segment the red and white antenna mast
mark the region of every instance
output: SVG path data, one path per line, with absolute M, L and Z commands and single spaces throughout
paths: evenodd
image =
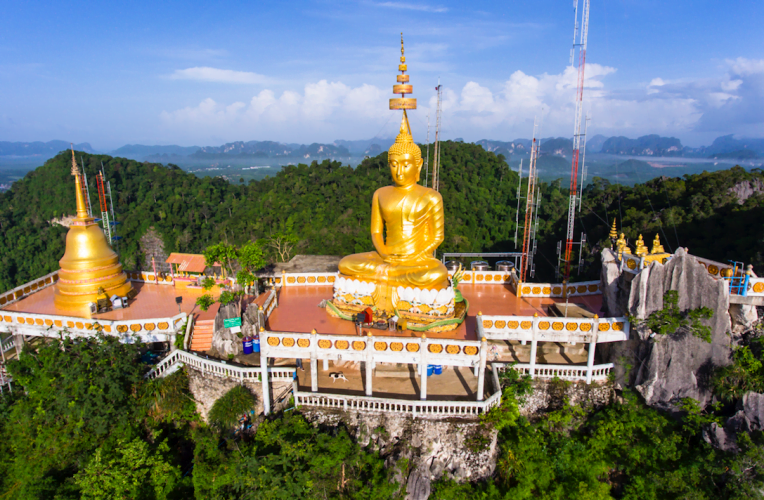
M 583 108 L 583 100 L 584 80 L 590 4 L 589 0 L 583 0 L 583 8 L 580 27 L 578 17 L 578 0 L 574 0 L 574 26 L 573 47 L 571 53 L 571 64 L 573 61 L 576 49 L 578 50 L 578 61 L 577 90 L 575 104 L 575 110 L 573 144 L 570 190 L 570 195 L 564 264 L 565 268 L 564 280 L 567 284 L 569 279 L 572 255 L 574 224 L 577 199 L 577 189 L 579 169 L 579 153 L 582 142 L 585 138 L 581 131 Z M 578 37 L 580 42 L 575 43 Z

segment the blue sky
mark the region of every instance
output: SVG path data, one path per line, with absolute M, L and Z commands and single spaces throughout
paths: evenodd
M 396 74 L 400 31 L 404 33 L 409 70 L 420 109 L 410 115 L 415 140 L 425 141 L 428 111 L 434 121 L 434 88 L 439 77 L 445 88 L 443 134 L 445 138 L 510 140 L 531 135 L 535 116 L 541 120 L 541 136 L 572 136 L 575 71 L 568 63 L 573 31 L 572 1 L 461 2 L 377 1 L 206 2 L 5 2 L 0 22 L 0 141 L 60 140 L 89 143 L 103 151 L 128 143 L 198 145 L 216 145 L 237 140 L 270 140 L 306 143 L 394 135 L 399 115 L 386 108 Z M 764 1 L 716 1 L 592 0 L 587 63 L 586 110 L 591 113 L 590 134 L 637 136 L 652 133 L 677 136 L 689 145 L 707 144 L 721 134 L 764 137 Z

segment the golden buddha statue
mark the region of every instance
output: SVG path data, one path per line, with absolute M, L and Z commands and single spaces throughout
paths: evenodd
M 635 244 L 635 255 L 639 257 L 643 257 L 647 255 L 648 254 L 648 250 L 644 243 L 643 236 L 640 234 L 636 243 Z
M 422 289 L 443 289 L 450 285 L 446 268 L 439 260 L 433 257 L 434 250 L 442 243 L 444 236 L 444 214 L 442 196 L 436 191 L 418 184 L 423 161 L 420 148 L 413 142 L 405 110 L 399 134 L 388 154 L 388 160 L 394 185 L 378 189 L 373 195 L 371 214 L 371 237 L 376 251 L 346 256 L 339 262 L 339 270 L 342 277 L 377 283 L 392 287 L 405 286 Z
M 657 232 L 653 241 L 651 250 L 651 254 L 665 253 L 664 249 L 660 242 L 659 235 Z
M 454 292 L 445 266 L 432 255 L 444 238 L 444 212 L 442 196 L 435 190 L 418 184 L 423 161 L 420 148 L 413 141 L 405 109 L 416 109 L 414 98 L 391 99 L 390 109 L 403 109 L 400 131 L 388 153 L 388 161 L 394 185 L 379 188 L 373 195 L 371 211 L 371 238 L 376 251 L 346 256 L 339 263 L 339 277 L 335 285 L 335 299 L 332 304 L 347 313 L 372 305 L 377 319 L 409 311 L 413 314 L 441 319 L 454 316 Z M 396 85 L 393 90 L 402 94 L 411 93 L 411 85 Z M 406 71 L 405 58 L 402 54 L 399 70 Z M 399 75 L 398 81 L 408 82 L 408 75 Z
M 631 254 L 631 251 L 627 244 L 625 237 L 625 233 L 621 232 L 619 237 L 616 242 L 616 247 L 619 260 L 623 259 L 622 258 L 623 254 Z
M 88 213 L 83 194 L 83 189 L 73 150 L 72 151 L 72 174 L 75 178 L 76 214 L 67 234 L 65 254 L 59 262 L 59 278 L 55 285 L 54 303 L 57 308 L 86 315 L 90 304 L 97 303 L 99 299 L 107 299 L 112 295 L 132 297 L 135 293 L 122 268 L 117 255 L 109 246 L 102 230 Z

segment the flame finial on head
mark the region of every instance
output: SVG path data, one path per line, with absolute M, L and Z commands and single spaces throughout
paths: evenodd
M 410 154 L 417 159 L 421 158 L 421 150 L 414 142 L 411 133 L 406 111 L 404 110 L 401 123 L 400 130 L 393 145 L 389 149 L 388 155 L 399 155 Z

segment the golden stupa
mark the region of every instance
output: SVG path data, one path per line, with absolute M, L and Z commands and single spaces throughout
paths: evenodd
M 96 303 L 99 298 L 117 296 L 131 296 L 135 293 L 122 268 L 118 256 L 110 247 L 102 230 L 88 213 L 83 195 L 83 190 L 74 154 L 72 148 L 72 174 L 75 178 L 76 205 L 77 213 L 67 234 L 65 254 L 59 262 L 60 267 L 59 278 L 55 286 L 54 304 L 57 308 L 80 313 L 88 313 L 91 303 Z M 99 288 L 103 290 L 99 297 Z

